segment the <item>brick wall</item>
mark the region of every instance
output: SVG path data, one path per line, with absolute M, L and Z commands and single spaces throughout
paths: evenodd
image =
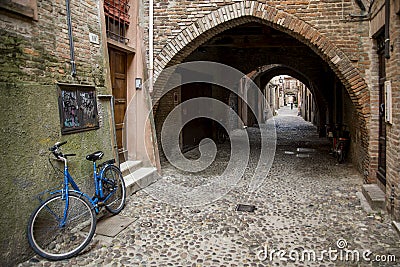
M 1 156 L 0 165 L 2 169 L 1 232 L 0 240 L 1 266 L 11 266 L 26 259 L 33 254 L 26 239 L 26 229 L 29 216 L 39 203 L 35 197 L 38 193 L 59 185 L 61 180 L 56 178 L 48 163 L 48 147 L 58 141 L 68 141 L 63 151 L 78 154 L 71 161 L 70 168 L 78 183 L 86 191 L 91 189 L 91 163 L 83 159 L 85 155 L 96 150 L 103 150 L 107 158 L 114 158 L 111 142 L 111 129 L 110 104 L 108 100 L 97 99 L 100 124 L 100 129 L 61 136 L 58 102 L 57 83 L 82 84 L 95 86 L 97 95 L 111 93 L 107 83 L 107 59 L 100 18 L 99 2 L 94 0 L 72 1 L 71 8 L 77 70 L 76 78 L 71 76 L 69 44 L 65 1 L 38 1 L 37 3 L 37 20 L 0 8 L 0 81 L 1 141 Z M 89 42 L 89 32 L 99 36 L 101 43 L 95 44 Z
M 314 1 L 310 0 L 296 1 L 234 1 L 213 0 L 215 1 L 163 1 L 155 3 L 154 17 L 154 25 L 155 29 L 154 38 L 155 54 L 161 62 L 167 58 L 161 53 L 168 44 L 176 45 L 172 52 L 179 51 L 184 46 L 185 42 L 177 42 L 181 40 L 192 40 L 191 36 L 196 34 L 196 28 L 202 32 L 204 26 L 207 30 L 213 28 L 213 33 L 207 35 L 211 36 L 218 30 L 216 26 L 243 16 L 255 16 L 271 22 L 281 24 L 285 29 L 286 23 L 290 31 L 300 32 L 300 38 L 304 38 L 308 26 L 312 27 L 345 53 L 350 60 L 364 72 L 369 63 L 368 50 L 362 44 L 368 40 L 368 30 L 365 26 L 367 23 L 351 22 L 348 15 L 352 13 L 356 14 L 360 12 L 354 1 Z M 198 42 L 192 42 L 190 46 L 197 47 L 202 40 L 195 40 Z M 297 26 L 304 28 L 295 29 L 295 24 L 303 22 Z M 315 33 L 310 31 L 309 35 Z
M 396 7 L 395 1 L 391 1 L 390 33 L 390 43 L 391 47 L 390 52 L 390 58 L 386 62 L 386 80 L 391 81 L 392 95 L 393 124 L 387 124 L 387 164 L 386 168 L 387 178 L 386 194 L 387 200 L 387 208 L 394 216 L 396 220 L 400 220 L 400 48 L 398 44 L 400 43 L 400 14 L 398 3 Z M 390 199 L 392 195 L 394 198 L 393 207 Z
M 390 58 L 385 60 L 386 68 L 386 80 L 391 81 L 392 93 L 392 98 L 393 124 L 386 123 L 386 187 L 381 186 L 386 192 L 386 206 L 388 211 L 396 220 L 400 220 L 400 141 L 400 101 L 400 61 L 400 50 L 397 44 L 400 42 L 400 13 L 398 1 L 392 0 L 390 2 L 391 7 L 389 23 L 390 41 Z M 378 65 L 377 47 L 375 39 L 371 44 L 370 48 L 370 58 L 371 63 L 367 71 L 367 78 L 369 85 L 371 98 L 370 137 L 372 141 L 370 148 L 371 162 L 370 169 L 372 170 L 370 176 L 371 180 L 368 182 L 376 182 L 376 175 L 374 171 L 377 167 L 378 154 L 379 106 Z M 371 8 L 371 16 L 372 18 L 370 32 L 371 38 L 385 25 L 384 17 L 385 5 L 385 0 L 377 0 Z M 393 196 L 393 202 L 390 200 Z M 379 15 L 380 9 L 382 13 Z
M 359 29 L 358 27 L 359 23 L 347 22 L 349 13 L 358 14 L 360 11 L 354 2 L 349 0 L 341 1 L 318 1 L 312 0 L 280 1 L 258 1 L 218 0 L 204 1 L 156 1 L 154 10 L 155 18 L 155 53 L 158 54 L 167 43 L 173 40 L 176 35 L 199 19 L 222 7 L 229 7 L 225 10 L 221 11 L 222 15 L 226 17 L 228 12 L 234 8 L 233 4 L 242 4 L 247 1 L 246 6 L 255 2 L 281 10 L 294 15 L 301 20 L 313 26 L 326 36 L 354 60 L 359 60 L 361 56 L 368 58 L 367 51 L 361 48 L 358 33 Z

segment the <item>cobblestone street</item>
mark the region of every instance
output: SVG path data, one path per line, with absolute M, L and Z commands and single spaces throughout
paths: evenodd
M 247 188 L 258 155 L 259 128 L 248 128 L 252 147 L 250 162 L 245 174 L 236 187 L 225 196 L 208 205 L 188 208 L 182 208 L 159 202 L 143 190 L 130 197 L 127 202 L 127 206 L 120 215 L 137 219 L 113 239 L 97 235 L 86 250 L 78 257 L 57 262 L 49 262 L 37 256 L 19 266 L 236 266 L 400 266 L 400 244 L 398 235 L 393 229 L 388 214 L 372 213 L 365 211 L 359 197 L 364 178 L 348 163 L 338 165 L 336 161 L 329 153 L 329 145 L 326 138 L 318 138 L 316 127 L 297 116 L 297 109 L 282 108 L 275 118 L 278 138 L 275 159 L 267 178 L 261 187 L 255 193 L 248 193 Z M 219 172 L 229 156 L 229 145 L 226 141 L 220 148 L 217 160 L 210 169 L 199 175 L 186 176 L 164 162 L 163 166 L 165 178 L 189 186 L 193 186 L 206 182 L 208 178 Z M 369 262 L 363 259 L 363 253 L 366 249 L 373 253 L 365 255 L 372 260 L 377 255 L 395 255 L 397 262 Z M 359 251 L 360 262 L 351 261 L 345 259 L 346 251 Z M 255 205 L 255 212 L 236 211 L 237 204 Z M 315 257 L 310 253 L 305 255 L 305 262 L 300 259 L 304 251 L 315 251 Z M 195 157 L 196 151 L 192 151 L 187 154 Z M 286 251 L 285 255 L 276 253 L 279 250 Z M 329 251 L 333 257 L 329 261 Z M 343 250 L 338 250 L 338 246 L 342 246 Z

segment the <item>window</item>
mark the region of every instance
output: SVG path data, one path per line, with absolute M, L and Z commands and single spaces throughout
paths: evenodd
M 130 16 L 128 13 L 130 8 L 129 4 L 129 0 L 104 0 L 104 8 L 106 19 L 106 25 L 107 37 L 120 43 L 127 44 L 129 40 L 126 37 L 127 30 L 130 23 Z
M 59 107 L 61 130 L 62 134 L 66 134 L 83 131 L 98 129 L 99 127 L 96 96 L 95 88 L 91 86 L 73 85 L 58 85 L 59 103 Z
M 0 8 L 2 8 L 12 12 L 17 13 L 36 20 L 38 19 L 37 14 L 37 1 L 35 0 L 1 0 L 0 3 Z

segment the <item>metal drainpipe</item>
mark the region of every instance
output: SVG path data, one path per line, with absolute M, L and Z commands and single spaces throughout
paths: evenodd
M 70 9 L 70 1 L 68 0 L 66 0 L 67 21 L 68 25 L 68 30 L 70 49 L 70 54 L 71 70 L 71 74 L 74 78 L 76 75 L 76 66 L 74 58 L 74 46 L 72 32 L 71 12 Z
M 388 59 L 390 58 L 390 35 L 389 31 L 390 15 L 390 0 L 385 0 L 385 58 Z
M 154 54 L 153 49 L 154 43 L 153 45 L 154 39 L 153 41 L 154 29 L 154 19 L 153 15 L 154 9 L 154 4 L 153 0 L 149 0 L 149 81 L 150 79 L 149 88 L 149 93 L 153 93 L 153 85 L 154 65 Z
M 115 127 L 115 116 L 114 103 L 115 99 L 113 95 L 110 96 L 110 101 L 111 117 L 114 127 L 113 131 L 113 135 L 114 141 L 113 139 L 115 146 L 114 145 L 115 157 L 118 164 L 119 167 L 121 163 L 120 161 L 118 147 L 117 143 L 117 139 Z

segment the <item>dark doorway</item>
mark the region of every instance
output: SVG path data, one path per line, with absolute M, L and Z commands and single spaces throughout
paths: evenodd
M 213 120 L 206 118 L 197 118 L 187 123 L 182 130 L 182 148 L 184 151 L 192 148 L 198 145 L 201 140 L 208 137 L 211 138 L 212 136 L 212 130 Z M 181 98 L 182 103 L 190 99 L 201 97 L 206 97 L 210 98 L 212 95 L 212 89 L 210 84 L 202 83 L 191 83 L 182 85 Z M 192 106 L 191 109 L 195 111 L 196 110 L 201 110 L 201 107 L 197 106 Z M 183 114 L 182 115 L 183 119 L 189 112 L 185 110 L 182 110 Z M 195 114 L 192 111 L 191 114 Z
M 386 132 L 385 111 L 385 106 L 384 101 L 385 97 L 384 92 L 384 85 L 386 78 L 385 62 L 384 43 L 384 35 L 380 34 L 377 39 L 378 45 L 379 69 L 379 135 L 378 166 L 377 177 L 382 184 L 386 187 Z

